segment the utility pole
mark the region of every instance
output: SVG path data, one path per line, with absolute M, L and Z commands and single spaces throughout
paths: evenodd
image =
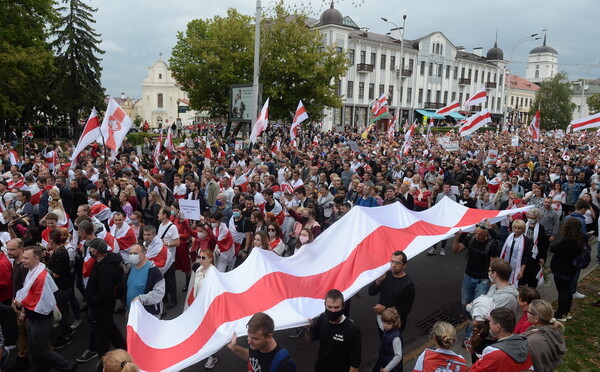
M 249 133 L 251 132 L 254 125 L 258 116 L 259 98 L 259 87 L 260 65 L 260 29 L 262 8 L 261 7 L 261 1 L 257 0 L 256 3 L 255 28 L 254 53 L 253 83 L 252 90 L 252 95 L 253 97 L 251 105 L 251 125 L 249 129 Z

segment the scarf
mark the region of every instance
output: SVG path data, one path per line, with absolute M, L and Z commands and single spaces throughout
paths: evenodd
M 517 272 L 520 271 L 523 253 L 525 245 L 525 236 L 524 234 L 517 238 L 519 240 L 515 240 L 514 233 L 511 233 L 503 246 L 500 256 L 503 260 L 507 261 L 510 264 L 511 259 L 514 254 L 515 245 L 519 244 L 516 248 L 518 249 L 516 259 L 517 259 L 516 264 L 513 268 L 509 280 L 510 283 L 514 285 L 518 285 L 518 276 Z M 510 248 L 510 252 L 506 252 L 509 250 Z M 513 242 L 515 243 L 513 246 Z
M 26 276 L 23 287 L 16 293 L 16 300 L 22 303 L 23 306 L 27 309 L 43 315 L 47 315 L 51 313 L 56 304 L 54 294 L 58 289 L 54 281 L 46 270 L 46 265 L 40 262 L 34 269 L 29 271 Z
M 539 222 L 536 222 L 536 223 L 533 228 L 533 246 L 532 253 L 531 257 L 535 259 L 535 257 L 536 259 L 538 254 L 539 228 Z M 530 229 L 530 225 L 528 222 L 526 225 L 526 230 L 524 235 L 528 235 L 527 234 Z

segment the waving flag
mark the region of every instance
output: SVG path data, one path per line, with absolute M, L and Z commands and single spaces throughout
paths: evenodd
M 464 123 L 462 127 L 460 127 L 459 132 L 460 136 L 467 136 L 475 132 L 482 127 L 487 123 L 491 122 L 491 118 L 489 113 L 486 109 L 479 112 L 466 119 L 465 125 Z
M 257 142 L 257 139 L 268 126 L 268 109 L 269 99 L 267 99 L 261 110 L 259 117 L 257 119 L 250 136 L 250 139 L 253 144 Z
M 405 134 L 405 140 L 402 149 L 402 153 L 403 155 L 407 155 L 411 146 L 411 143 L 413 138 L 415 127 L 415 126 L 414 122 Z
M 442 108 L 437 110 L 436 113 L 441 114 L 447 114 L 452 112 L 457 111 L 460 109 L 460 104 L 457 99 L 448 105 Z
M 160 132 L 158 141 L 156 146 L 154 150 L 153 158 L 156 166 L 156 168 L 160 168 L 159 158 L 162 151 L 162 129 L 160 129 Z
M 290 139 L 293 140 L 296 138 L 297 134 L 298 128 L 303 121 L 307 119 L 308 119 L 308 115 L 304 106 L 303 105 L 302 101 L 300 100 L 295 114 L 293 120 L 292 124 L 290 128 Z
M 11 165 L 17 165 L 19 161 L 19 157 L 17 152 L 14 150 L 10 150 L 8 154 L 9 160 Z
M 164 147 L 166 151 L 169 158 L 171 158 L 175 148 L 174 147 L 172 139 L 172 133 L 171 126 L 169 126 L 167 131 L 167 135 L 166 139 L 164 143 Z
M 361 138 L 366 139 L 368 136 L 371 130 L 373 129 L 374 125 L 375 124 L 371 124 L 362 132 L 361 137 Z
M 75 149 L 71 158 L 71 169 L 75 168 L 77 160 L 78 155 L 90 144 L 97 140 L 100 136 L 100 125 L 98 115 L 94 106 L 87 121 L 82 134 Z
M 532 135 L 532 139 L 534 140 L 538 140 L 539 141 L 541 139 L 540 128 L 541 117 L 540 110 L 538 109 L 528 128 L 528 132 Z
M 272 157 L 275 158 L 277 157 L 280 150 L 281 141 L 279 140 L 273 142 L 271 150 Z
M 371 111 L 373 115 L 372 121 L 376 121 L 380 119 L 385 116 L 388 112 L 388 108 L 387 95 L 385 92 L 380 98 L 375 101 L 372 107 Z
M 116 156 L 118 150 L 132 125 L 132 121 L 114 99 L 111 98 L 108 105 L 107 110 L 100 129 L 105 142 L 106 147 L 111 150 L 112 156 Z
M 394 136 L 395 129 L 398 119 L 398 114 L 396 114 L 393 119 L 390 123 L 388 128 L 387 133 L 388 140 L 393 140 Z
M 411 259 L 440 240 L 447 239 L 460 229 L 465 230 L 487 218 L 493 223 L 504 219 L 507 215 L 523 211 L 530 207 L 503 211 L 470 209 L 444 198 L 440 203 L 423 212 L 410 211 L 398 203 L 386 206 L 372 208 L 354 207 L 343 219 L 326 230 L 312 243 L 305 245 L 299 253 L 291 257 L 281 257 L 264 250 L 254 250 L 242 265 L 227 273 L 209 270 L 193 303 L 182 315 L 172 320 L 160 320 L 146 312 L 139 301 L 133 302 L 129 316 L 127 330 L 128 352 L 143 371 L 179 371 L 213 354 L 230 341 L 233 331 L 239 336 L 247 334 L 246 323 L 255 312 L 265 312 L 273 318 L 277 330 L 307 325 L 307 319 L 313 318 L 323 312 L 323 299 L 328 290 L 335 288 L 343 292 L 345 298 L 350 298 L 362 288 L 375 280 L 389 269 L 389 258 L 394 251 L 401 250 Z
M 593 115 L 571 121 L 569 125 L 572 131 L 576 131 L 588 129 L 596 128 L 600 127 L 600 113 L 598 113 Z
M 487 99 L 485 87 L 483 88 L 482 88 L 474 94 L 465 102 L 464 101 L 464 106 L 466 107 L 479 105 L 486 102 Z

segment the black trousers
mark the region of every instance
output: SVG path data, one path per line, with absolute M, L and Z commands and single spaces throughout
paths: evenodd
M 69 362 L 60 355 L 50 349 L 49 335 L 52 322 L 52 317 L 48 317 L 40 320 L 35 320 L 27 319 L 26 327 L 29 345 L 29 349 L 33 356 L 33 368 L 34 372 L 45 372 L 54 369 L 61 371 L 67 370 L 72 366 L 72 362 Z
M 568 278 L 560 278 L 555 275 L 554 278 L 555 285 L 557 289 L 558 295 L 558 305 L 557 309 L 555 313 L 555 318 L 559 318 L 567 314 L 571 309 L 572 304 L 573 294 L 571 290 L 571 280 Z
M 96 344 L 96 350 L 100 358 L 110 350 L 111 343 L 114 347 L 126 350 L 126 342 L 121 332 L 114 323 L 113 314 L 114 304 L 114 300 L 109 308 L 108 306 L 97 309 L 92 308 L 94 320 L 95 321 L 94 332 Z
M 165 282 L 165 291 L 164 302 L 177 302 L 177 288 L 175 272 L 174 263 L 173 263 L 170 268 L 166 271 L 164 276 Z

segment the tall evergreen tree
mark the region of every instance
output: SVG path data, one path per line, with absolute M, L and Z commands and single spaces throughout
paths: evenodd
M 87 116 L 93 106 L 100 108 L 104 106 L 104 89 L 101 85 L 101 69 L 99 55 L 105 54 L 98 46 L 101 41 L 100 34 L 96 33 L 93 27 L 94 23 L 93 14 L 97 9 L 85 4 L 83 0 L 63 0 L 64 6 L 58 9 L 61 15 L 60 23 L 55 30 L 56 40 L 52 43 L 56 53 L 55 62 L 57 69 L 53 82 L 54 90 L 52 98 L 62 116 L 77 136 L 79 129 L 79 121 Z

